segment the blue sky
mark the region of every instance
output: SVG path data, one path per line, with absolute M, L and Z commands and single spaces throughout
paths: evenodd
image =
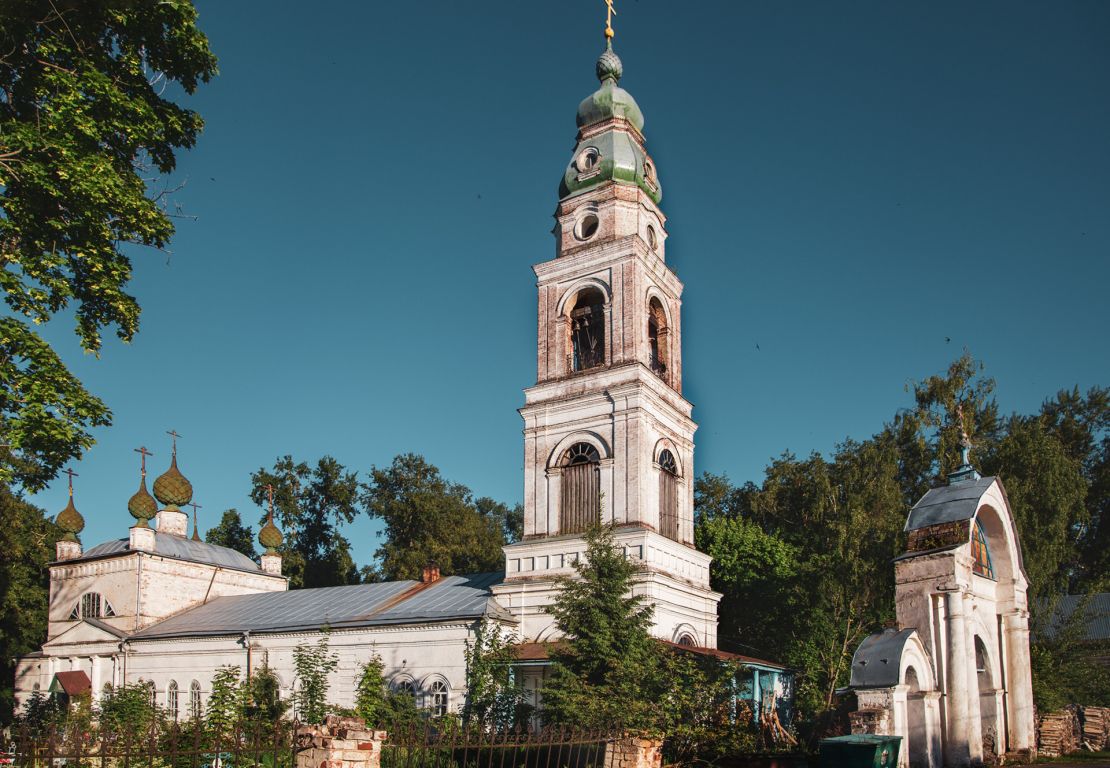
M 115 422 L 74 470 L 86 545 L 127 533 L 126 501 L 137 485 L 139 444 L 154 450 L 153 476 L 169 463 L 168 428 L 180 431 L 179 465 L 193 483 L 204 529 L 227 507 L 258 515 L 247 497 L 250 472 L 287 453 L 309 461 L 327 453 L 361 472 L 406 451 L 422 453 L 452 479 L 511 504 L 522 496 L 521 390 L 535 378 L 535 290 L 530 265 L 553 257 L 552 218 L 559 179 L 575 142 L 575 106 L 596 87 L 592 66 L 603 45 L 603 0 L 546 2 L 294 3 L 203 0 L 199 20 L 220 60 L 221 76 L 188 101 L 208 122 L 197 147 L 180 158 L 177 203 L 185 214 L 169 254 L 137 250 L 133 290 L 143 306 L 142 329 L 131 346 L 109 340 L 100 359 L 80 355 L 68 325 L 56 323 L 46 330 L 78 375 L 115 411 Z M 615 48 L 624 61 L 624 85 L 637 99 L 664 190 L 669 262 L 684 282 L 684 379 L 698 421 L 696 471 L 727 472 L 736 482 L 760 479 L 764 465 L 783 451 L 828 451 L 844 437 L 867 437 L 909 400 L 905 385 L 939 371 L 967 347 L 996 379 L 1001 409 L 1028 412 L 1059 388 L 1110 384 L 1110 308 L 1110 4 L 1103 2 L 678 2 L 617 0 Z M 378 543 L 372 521 L 349 529 L 358 562 L 367 563 Z M 52 513 L 65 505 L 64 481 L 33 498 Z

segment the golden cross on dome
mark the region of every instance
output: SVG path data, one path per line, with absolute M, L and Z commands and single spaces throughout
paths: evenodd
M 172 444 L 173 456 L 176 457 L 176 440 L 182 436 L 174 430 L 170 430 L 165 433 L 170 435 L 172 439 L 173 443 Z
M 69 495 L 72 499 L 73 493 L 73 477 L 80 476 L 71 469 L 67 469 L 63 472 L 68 476 L 68 487 Z
M 274 489 L 272 484 L 268 484 L 264 487 L 268 490 L 269 510 L 269 515 L 271 522 L 273 515 L 273 497 Z
M 141 473 L 144 478 L 146 475 L 146 458 L 155 455 L 148 450 L 144 445 L 140 447 L 132 450 L 141 454 Z
M 615 33 L 611 25 L 611 21 L 616 12 L 613 6 L 614 0 L 604 0 L 607 7 L 607 13 L 605 33 L 606 38 L 610 39 L 614 37 Z

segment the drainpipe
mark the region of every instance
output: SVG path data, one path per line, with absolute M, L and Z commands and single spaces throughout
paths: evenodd
M 252 653 L 250 635 L 250 631 L 244 631 L 241 635 L 240 641 L 244 646 L 246 650 L 246 677 L 249 683 L 252 673 Z
M 141 623 L 142 595 L 142 586 L 141 581 L 142 577 L 143 555 L 140 551 L 138 558 L 136 592 L 136 605 L 134 627 L 135 630 L 139 629 Z

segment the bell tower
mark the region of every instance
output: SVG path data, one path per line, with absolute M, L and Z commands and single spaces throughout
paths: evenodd
M 524 393 L 524 540 L 506 547 L 506 581 L 496 589 L 499 599 L 521 618 L 524 640 L 548 640 L 554 627 L 542 608 L 555 597 L 554 578 L 573 573 L 572 564 L 585 550 L 582 533 L 596 523 L 614 525 L 616 543 L 643 566 L 636 592 L 646 594 L 655 607 L 654 633 L 665 640 L 715 648 L 718 594 L 709 589 L 709 557 L 693 548 L 693 406 L 682 397 L 681 313 L 682 283 L 665 262 L 666 218 L 659 206 L 663 192 L 643 135 L 644 117 L 632 96 L 618 85 L 624 71 L 607 33 L 607 46 L 595 65 L 600 87 L 579 104 L 577 143 L 561 180 L 555 218 L 556 258 L 534 266 L 538 291 L 537 382 Z

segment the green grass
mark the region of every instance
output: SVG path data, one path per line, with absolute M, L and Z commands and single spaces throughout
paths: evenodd
M 1073 764 L 1110 765 L 1110 751 L 1105 751 L 1092 752 L 1084 750 L 1082 751 L 1054 758 L 1038 758 L 1036 764 Z

